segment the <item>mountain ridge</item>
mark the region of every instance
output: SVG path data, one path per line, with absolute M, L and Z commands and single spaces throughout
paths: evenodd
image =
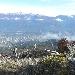
M 25 33 L 25 32 L 30 33 L 42 33 L 53 32 L 57 33 L 61 32 L 63 35 L 66 31 L 67 32 L 71 34 L 75 34 L 74 30 L 75 24 L 75 16 L 74 15 L 70 16 L 64 15 L 59 15 L 55 17 L 45 16 L 37 14 L 27 14 L 17 13 L 19 14 L 15 13 L 11 13 L 5 14 L 1 13 L 0 16 L 0 32 L 7 32 L 5 33 L 10 32 L 15 32 L 15 33 L 19 31 Z

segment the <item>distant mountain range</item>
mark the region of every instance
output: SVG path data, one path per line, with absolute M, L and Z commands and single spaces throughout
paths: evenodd
M 30 33 L 34 34 L 32 33 L 39 34 L 45 34 L 48 36 L 49 36 L 49 34 L 50 33 L 55 35 L 52 35 L 56 37 L 56 33 L 57 34 L 61 36 L 61 34 L 66 35 L 71 35 L 69 36 L 74 35 L 75 35 L 75 16 L 74 15 L 70 16 L 61 15 L 54 17 L 40 15 L 36 14 L 37 15 L 33 14 L 28 14 L 14 13 L 10 13 L 6 14 L 0 14 L 0 33 L 17 33 L 15 34 L 20 33 L 18 34 L 23 33 L 32 34 Z M 48 33 L 47 35 L 46 33 Z
M 61 15 L 54 17 L 44 16 L 36 14 L 37 15 L 31 14 L 22 14 L 13 13 L 9 14 L 0 14 L 0 32 L 31 32 L 35 33 L 48 32 L 64 32 L 62 33 L 66 32 L 70 32 L 75 33 L 75 16 L 67 16 Z

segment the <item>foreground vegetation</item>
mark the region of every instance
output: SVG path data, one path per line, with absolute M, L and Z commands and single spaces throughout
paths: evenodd
M 54 72 L 58 72 L 59 73 L 61 71 L 63 73 L 62 71 L 65 71 L 67 66 L 67 62 L 65 57 L 63 56 L 59 56 L 55 55 L 57 56 L 53 55 L 49 55 L 51 56 L 45 56 L 39 59 L 39 61 L 36 60 L 38 59 L 26 59 L 28 58 L 18 60 L 18 59 L 13 60 L 15 59 L 9 59 L 3 58 L 0 63 L 0 70 L 7 72 L 11 72 L 16 73 L 16 72 L 21 70 L 25 73 L 22 74 L 25 75 L 25 74 L 30 72 L 32 73 L 27 75 L 34 75 L 36 74 L 37 75 L 39 74 L 42 75 L 51 74 L 49 75 L 54 75 L 54 73 L 57 74 Z M 28 70 L 26 73 L 27 68 Z M 26 70 L 23 70 L 24 69 Z M 30 71 L 31 70 L 33 71 Z
M 62 41 L 63 39 L 57 44 L 59 44 L 58 48 L 59 46 L 58 52 L 60 53 L 51 53 L 51 51 L 47 50 L 49 51 L 45 50 L 38 50 L 38 48 L 37 48 L 32 51 L 32 50 L 25 53 L 29 53 L 24 55 L 26 56 L 24 57 L 19 58 L 17 57 L 4 56 L 6 57 L 3 56 L 0 56 L 0 75 L 75 75 L 75 60 L 72 60 L 72 53 L 74 54 L 74 50 L 73 47 L 75 46 L 71 47 L 68 48 L 66 44 L 68 43 L 65 44 L 65 41 L 63 46 L 62 42 L 63 43 Z M 69 57 L 71 58 L 69 61 Z M 72 52 L 70 52 L 71 49 Z

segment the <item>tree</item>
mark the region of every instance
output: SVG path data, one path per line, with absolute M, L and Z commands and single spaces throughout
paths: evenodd
M 66 38 L 62 38 L 62 39 L 58 41 L 58 52 L 60 53 L 64 53 L 64 52 L 68 53 L 69 52 L 68 45 L 69 43 L 67 39 Z

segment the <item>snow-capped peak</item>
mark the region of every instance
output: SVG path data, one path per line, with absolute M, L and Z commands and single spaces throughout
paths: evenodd
M 16 17 L 15 16 L 14 20 L 20 20 L 20 18 Z
M 43 21 L 45 19 L 37 19 L 35 20 Z
M 59 18 L 57 18 L 56 21 L 62 22 L 63 20 Z
M 70 14 L 69 17 L 73 18 L 72 14 L 71 16 Z

